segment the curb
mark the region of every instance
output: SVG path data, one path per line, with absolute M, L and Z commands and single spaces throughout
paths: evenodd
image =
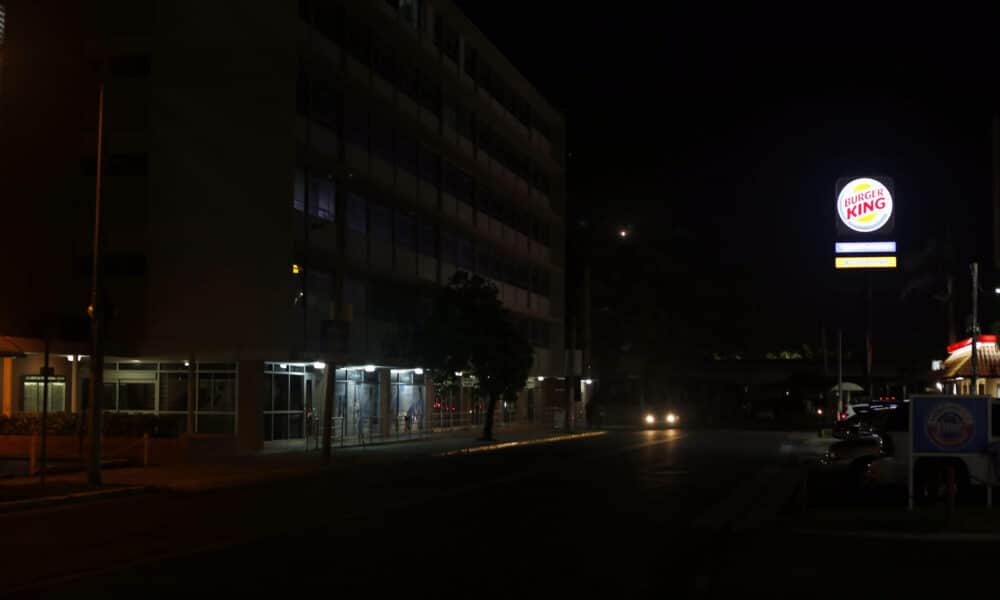
M 595 431 L 576 434 L 568 434 L 523 440 L 491 444 L 482 446 L 476 446 L 438 453 L 433 455 L 435 457 L 442 457 L 483 452 L 498 450 L 516 447 L 541 444 L 603 436 L 608 433 L 604 431 Z
M 828 530 L 820 529 L 799 528 L 790 530 L 792 534 L 800 535 L 853 538 L 859 539 L 897 541 L 944 542 L 995 542 L 1000 541 L 1000 534 L 982 533 L 921 533 L 878 531 L 844 530 Z
M 4 502 L 0 502 L 0 514 L 4 514 L 41 508 L 79 503 L 95 500 L 132 496 L 160 491 L 157 486 L 128 486 L 106 490 L 98 490 L 61 495 Z

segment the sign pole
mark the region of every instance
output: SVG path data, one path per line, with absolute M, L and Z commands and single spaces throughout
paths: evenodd
M 842 330 L 838 328 L 838 387 L 837 385 L 838 393 L 838 411 L 836 416 L 838 421 L 840 416 L 844 412 L 843 395 L 843 372 L 842 349 Z
M 915 426 L 916 400 L 911 400 L 910 407 L 909 421 L 910 439 L 910 448 L 908 460 L 908 511 L 914 511 L 914 456 L 916 449 L 916 431 Z
M 977 345 L 978 333 L 978 262 L 973 262 L 971 266 L 972 280 L 972 322 L 971 327 L 972 343 L 971 366 L 971 380 L 970 395 L 978 395 L 978 390 L 977 380 L 978 362 L 977 358 L 978 352 Z

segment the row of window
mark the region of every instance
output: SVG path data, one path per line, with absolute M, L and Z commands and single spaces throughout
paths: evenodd
M 423 168 L 416 155 L 418 145 L 415 139 L 389 121 L 383 120 L 370 112 L 366 104 L 344 96 L 331 79 L 315 75 L 311 77 L 301 70 L 298 77 L 297 102 L 299 115 L 310 114 L 314 120 L 343 135 L 346 141 L 370 150 L 375 155 L 389 162 L 396 162 L 400 168 L 414 174 L 421 170 L 437 181 L 436 168 L 432 161 Z M 551 193 L 548 178 L 541 169 L 532 167 L 531 161 L 487 127 L 477 127 L 475 115 L 456 104 L 445 101 L 443 107 L 444 121 L 471 142 L 475 141 L 480 151 L 489 155 L 506 168 L 546 195 Z M 414 99 L 440 117 L 443 111 L 439 91 L 432 86 Z
M 440 235 L 440 259 L 461 269 L 478 272 L 488 277 L 527 289 L 547 297 L 550 289 L 548 274 L 541 271 L 532 272 L 527 265 L 514 262 L 491 252 L 483 244 L 477 249 L 475 243 L 459 234 L 442 230 L 432 221 L 417 218 L 407 212 L 396 210 L 369 200 L 354 192 L 346 192 L 344 200 L 347 229 L 428 257 L 438 257 L 438 239 Z M 309 211 L 314 217 L 332 222 L 336 219 L 336 182 L 328 176 L 310 175 Z M 304 172 L 300 170 L 296 173 L 295 191 L 293 205 L 297 211 L 304 211 Z M 544 238 L 548 245 L 548 227 L 534 226 L 535 238 Z
M 440 82 L 422 78 L 416 65 L 396 56 L 390 46 L 380 39 L 370 26 L 346 13 L 341 6 L 315 2 L 311 8 L 306 0 L 300 0 L 300 11 L 302 18 L 313 23 L 321 34 L 342 46 L 355 60 L 371 69 L 390 84 L 439 117 L 442 113 L 442 99 Z M 479 60 L 476 50 L 468 43 L 464 43 L 464 56 L 459 55 L 463 47 L 460 34 L 440 15 L 436 15 L 434 31 L 436 46 L 457 65 L 464 61 L 464 71 L 526 127 L 532 127 L 547 139 L 551 139 L 550 130 L 539 120 L 532 122 L 530 105 L 516 95 L 490 67 L 485 61 Z M 387 0 L 388 4 L 403 15 L 405 23 L 423 22 L 423 5 L 414 0 L 406 1 Z M 452 103 L 445 112 L 449 119 L 455 115 L 454 127 L 461 133 L 468 131 L 470 112 Z

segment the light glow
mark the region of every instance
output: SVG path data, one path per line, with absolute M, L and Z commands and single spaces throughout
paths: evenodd
M 589 378 L 585 379 L 584 378 L 583 383 L 586 385 L 591 385 L 593 384 L 593 380 Z
M 890 220 L 893 210 L 893 199 L 887 187 L 877 180 L 870 178 L 859 178 L 851 181 L 842 188 L 837 199 L 837 205 L 838 215 L 842 223 L 851 230 L 861 233 L 871 233 L 880 229 Z
M 319 370 L 324 370 L 326 367 L 326 363 L 321 361 L 317 361 L 312 364 L 312 365 L 314 369 Z
M 412 371 L 417 375 L 422 375 L 424 374 L 424 370 L 423 369 L 418 367 L 419 368 L 416 368 Z
M 835 257 L 835 269 L 854 269 L 877 268 L 897 268 L 897 257 L 893 256 L 866 256 L 862 257 Z
M 647 424 L 651 424 L 655 423 L 655 418 L 652 414 L 648 414 L 647 416 L 646 414 L 645 420 Z
M 299 265 L 293 263 L 292 266 L 292 274 L 293 274 L 297 275 L 301 273 L 301 269 Z
M 68 355 L 66 358 L 67 361 L 71 363 L 75 362 L 76 361 L 76 357 L 73 355 Z
M 942 392 L 944 387 L 942 383 L 940 382 L 936 382 L 936 387 L 939 392 Z
M 885 242 L 835 242 L 835 254 L 841 254 L 864 253 L 894 253 L 897 251 L 896 242 L 892 241 Z
M 538 376 L 537 379 L 538 382 L 543 382 L 545 378 L 544 376 Z
M 820 416 L 824 415 L 823 414 L 823 410 L 822 408 L 818 408 L 816 411 L 816 414 Z
M 678 416 L 673 413 L 669 413 L 666 418 L 667 423 L 671 424 L 675 424 L 678 420 Z
M 376 366 L 374 365 L 365 365 L 364 367 L 364 371 L 368 373 L 372 373 L 376 371 Z

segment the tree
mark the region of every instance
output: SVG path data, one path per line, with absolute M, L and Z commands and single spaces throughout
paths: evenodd
M 504 309 L 497 296 L 497 289 L 489 282 L 480 277 L 459 271 L 439 294 L 423 327 L 417 343 L 421 363 L 430 370 L 438 387 L 454 386 L 456 371 L 471 375 L 477 380 L 479 389 L 488 396 L 488 404 L 482 439 L 492 440 L 493 415 L 500 397 L 512 395 L 524 387 L 533 361 L 533 353 L 530 343 L 518 332 L 508 311 Z

